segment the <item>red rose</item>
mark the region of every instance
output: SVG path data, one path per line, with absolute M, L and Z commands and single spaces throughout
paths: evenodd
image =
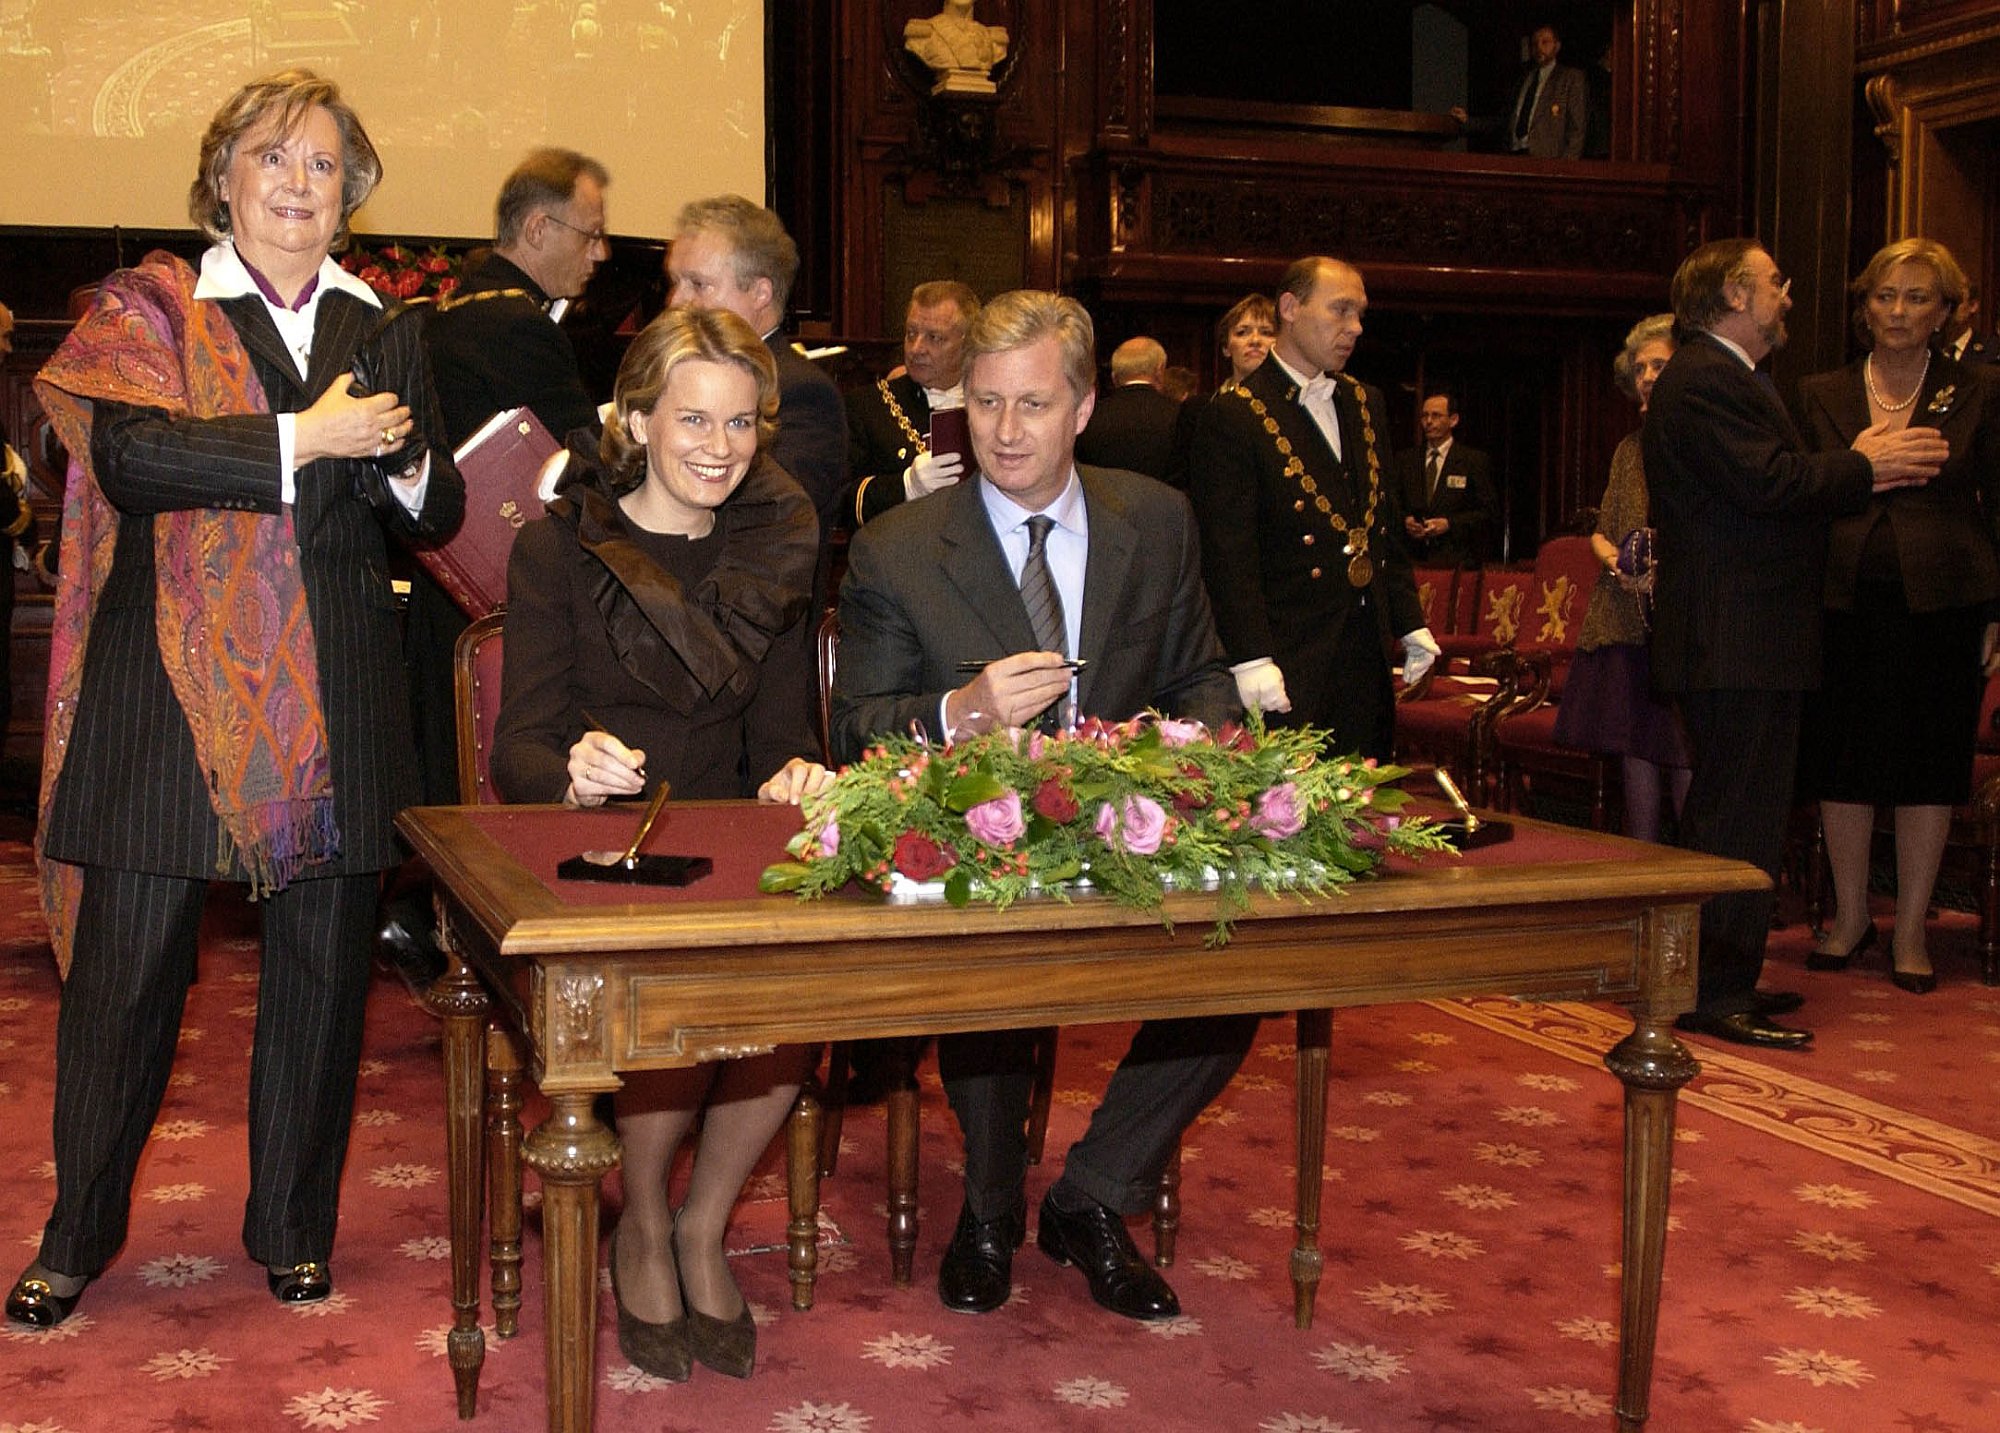
M 433 254 L 422 260 L 421 266 L 427 272 L 433 274 L 442 274 L 448 272 L 451 266 L 450 258 L 440 254 Z
M 907 829 L 897 837 L 894 849 L 894 864 L 897 871 L 913 881 L 927 881 L 942 875 L 956 864 L 954 856 L 926 834 Z
M 358 276 L 363 282 L 380 291 L 388 284 L 388 275 L 380 265 L 371 263 L 361 269 Z
M 1032 801 L 1033 809 L 1040 815 L 1057 824 L 1065 824 L 1075 819 L 1079 813 L 1079 805 L 1074 795 L 1065 784 L 1054 778 L 1046 778 L 1038 786 Z
M 406 299 L 416 296 L 421 290 L 424 280 L 423 274 L 417 270 L 408 270 L 397 278 L 394 285 L 394 291 L 397 297 Z
M 449 276 L 439 282 L 437 294 L 440 299 L 450 297 L 460 286 L 460 279 L 455 276 Z
M 1247 752 L 1254 749 L 1254 742 L 1248 729 L 1236 722 L 1225 722 L 1216 737 L 1217 744 L 1226 749 Z
M 390 262 L 399 264 L 405 262 L 407 257 L 406 252 L 399 245 L 391 244 L 380 250 L 381 256 Z

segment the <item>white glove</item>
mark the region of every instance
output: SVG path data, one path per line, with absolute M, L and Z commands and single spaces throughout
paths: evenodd
M 1281 670 L 1267 657 L 1231 666 L 1241 704 L 1247 710 L 1290 712 L 1291 706 Z
M 1420 627 L 1404 635 L 1400 639 L 1404 654 L 1403 679 L 1406 686 L 1415 684 L 1429 672 L 1441 650 L 1427 627 Z
M 920 453 L 902 476 L 906 499 L 913 501 L 959 481 L 964 469 L 963 455 L 955 452 L 946 454 L 941 460 L 935 453 Z

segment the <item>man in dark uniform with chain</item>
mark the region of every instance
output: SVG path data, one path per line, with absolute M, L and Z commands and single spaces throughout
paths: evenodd
M 849 441 L 849 471 L 856 483 L 846 517 L 857 527 L 892 507 L 955 483 L 965 473 L 963 452 L 933 453 L 931 429 L 932 412 L 963 408 L 963 350 L 966 334 L 981 305 L 976 293 L 962 282 L 939 280 L 918 285 L 911 294 L 904 337 L 904 374 L 849 393 L 846 400 Z
M 597 406 L 586 392 L 570 340 L 558 323 L 568 303 L 581 294 L 608 251 L 605 237 L 607 170 L 598 162 L 572 150 L 545 148 L 529 153 L 504 182 L 496 203 L 495 246 L 426 320 L 425 338 L 448 444 L 455 449 L 502 409 L 526 406 L 560 442 L 577 428 L 597 432 Z M 458 800 L 453 654 L 468 619 L 441 587 L 413 563 L 403 644 L 424 802 L 447 805 Z M 417 890 L 387 903 L 381 937 L 385 953 L 412 984 L 422 985 L 444 968 L 432 939 L 428 895 Z
M 1394 697 L 1384 643 L 1393 635 L 1403 646 L 1405 679 L 1413 681 L 1427 671 L 1438 650 L 1425 622 L 1400 537 L 1404 519 L 1392 476 L 1383 397 L 1343 372 L 1361 332 L 1367 297 L 1361 274 L 1350 265 L 1328 257 L 1308 257 L 1288 268 L 1278 295 L 1279 333 L 1271 355 L 1236 391 L 1218 396 L 1201 414 L 1190 457 L 1190 492 L 1202 538 L 1202 565 L 1218 628 L 1244 705 L 1331 730 L 1334 749 L 1387 760 L 1393 743 Z

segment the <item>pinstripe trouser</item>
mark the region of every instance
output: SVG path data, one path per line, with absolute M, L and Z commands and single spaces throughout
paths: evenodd
M 206 881 L 91 867 L 85 873 L 72 968 L 62 990 L 57 1037 L 54 1141 L 58 1194 L 42 1238 L 41 1261 L 65 1274 L 95 1274 L 110 1262 L 126 1236 L 134 1176 L 171 1072 L 188 987 L 194 978 Z M 250 1257 L 269 1266 L 328 1259 L 334 1237 L 339 1180 L 351 1122 L 379 876 L 367 874 L 299 880 L 262 901 L 263 951 L 249 1090 L 250 1184 L 242 1237 Z

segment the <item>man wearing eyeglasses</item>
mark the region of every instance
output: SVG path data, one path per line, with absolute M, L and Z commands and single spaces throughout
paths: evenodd
M 1654 387 L 1641 440 L 1656 529 L 1657 566 L 1651 653 L 1653 683 L 1677 700 L 1693 753 L 1693 776 L 1681 817 L 1681 845 L 1757 865 L 1776 881 L 1791 804 L 1803 695 L 1821 682 L 1820 607 L 1830 519 L 1864 509 L 1872 492 L 1922 484 L 1938 471 L 1949 451 L 1935 427 L 1866 428 L 1847 451 L 1812 453 L 1758 363 L 1785 342 L 1790 286 L 1769 254 L 1751 239 L 1707 243 L 1684 260 L 1671 285 L 1678 349 Z M 1792 1050 L 1809 1044 L 1812 1033 L 1773 1020 L 1801 1003 L 1799 996 L 1757 990 L 1775 897 L 1766 890 L 1713 898 L 1702 905 L 1697 1009 L 1681 1019 L 1682 1028 L 1749 1046 Z
M 581 428 L 594 438 L 600 427 L 597 405 L 585 388 L 575 351 L 559 320 L 608 253 L 605 235 L 607 172 L 599 162 L 569 149 L 544 148 L 530 152 L 504 181 L 497 199 L 494 247 L 467 273 L 460 288 L 440 301 L 426 320 L 425 338 L 448 442 L 456 448 L 498 411 L 526 406 L 559 441 Z M 443 805 L 458 800 L 452 659 L 456 640 L 468 623 L 459 608 L 423 570 L 411 564 L 404 650 L 424 800 Z M 383 953 L 412 986 L 423 986 L 444 968 L 432 938 L 427 896 L 415 893 L 389 902 L 380 936 Z

